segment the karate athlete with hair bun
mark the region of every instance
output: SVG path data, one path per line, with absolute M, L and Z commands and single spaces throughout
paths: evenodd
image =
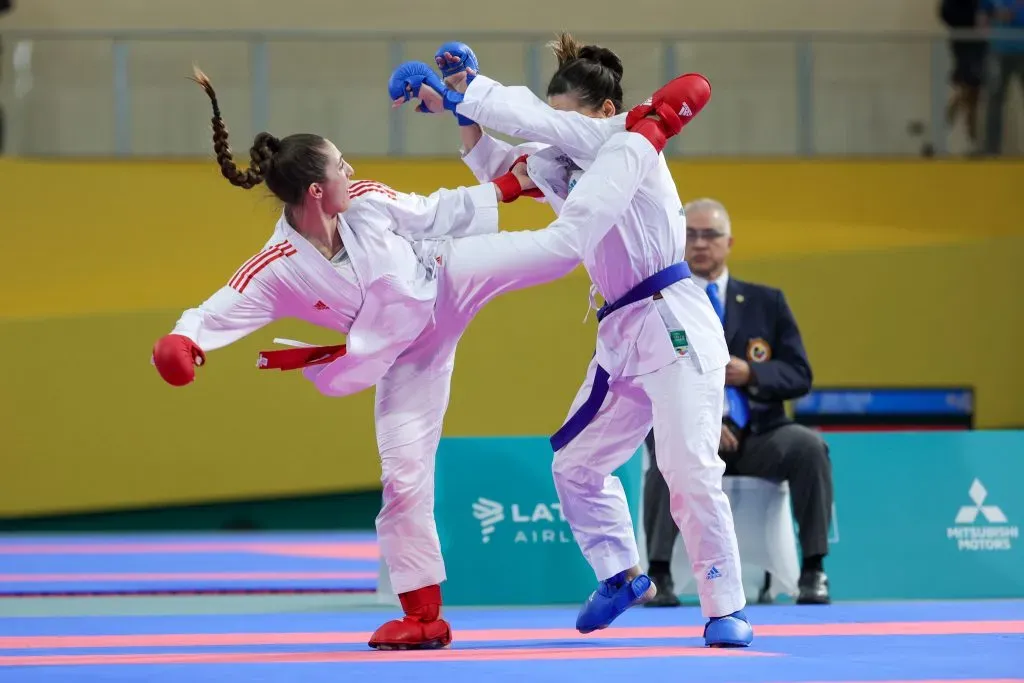
M 653 425 L 659 448 L 658 462 L 670 490 L 673 517 L 681 531 L 696 578 L 705 623 L 704 642 L 713 647 L 745 647 L 753 641 L 753 630 L 743 610 L 746 604 L 731 507 L 722 487 L 724 465 L 717 454 L 724 400 L 724 372 L 729 356 L 721 323 L 704 291 L 692 281 L 684 260 L 685 222 L 682 203 L 665 159 L 660 154 L 654 169 L 643 179 L 628 206 L 617 214 L 616 225 L 583 258 L 593 282 L 591 298 L 599 292 L 607 302 L 598 311 L 597 350 L 565 424 L 552 438 L 554 480 L 564 514 L 599 583 L 579 612 L 576 627 L 582 634 L 607 627 L 629 607 L 652 599 L 658 589 L 641 570 L 633 525 L 621 483 L 612 473 L 636 452 Z M 507 87 L 480 74 L 476 56 L 465 43 L 446 43 L 434 57 L 447 83 L 416 74 L 405 79 L 430 85 L 419 90 L 420 111 L 451 110 L 459 119 L 465 162 L 481 180 L 504 173 L 527 153 L 528 175 L 557 214 L 563 215 L 585 181 L 592 179 L 596 155 L 605 143 L 652 109 L 683 126 L 710 100 L 710 85 L 702 75 L 688 74 L 676 79 L 681 97 L 670 112 L 655 98 L 623 114 L 620 58 L 604 47 L 582 45 L 565 32 L 551 45 L 560 63 L 550 82 L 545 104 L 526 87 Z M 482 126 L 532 142 L 516 148 L 483 133 Z M 621 189 L 606 182 L 607 192 Z
M 474 315 L 489 301 L 504 293 L 552 281 L 572 271 L 619 215 L 677 127 L 654 116 L 637 118 L 630 131 L 611 137 L 597 155 L 587 184 L 577 188 L 578 200 L 567 202 L 559 218 L 543 230 L 498 233 L 498 201 L 512 201 L 533 185 L 520 168 L 473 187 L 438 191 L 426 197 L 399 192 L 377 182 L 352 180 L 354 171 L 333 143 L 317 135 L 299 134 L 280 139 L 264 132 L 255 136 L 247 171 L 235 167 L 215 93 L 207 77 L 197 70 L 195 79 L 205 90 L 213 105 L 213 142 L 222 174 L 235 186 L 249 189 L 264 182 L 285 207 L 265 248 L 244 263 L 224 286 L 198 307 L 183 312 L 172 332 L 155 343 L 152 360 L 163 380 L 178 387 L 191 383 L 209 351 L 226 346 L 276 320 L 291 316 L 346 335 L 346 344 L 329 362 L 305 367 L 303 373 L 323 395 L 338 397 L 375 387 L 375 426 L 382 467 L 383 505 L 376 522 L 380 549 L 406 616 L 381 625 L 368 643 L 379 650 L 446 647 L 452 640 L 451 627 L 441 614 L 444 566 L 434 519 L 434 462 L 448 400 L 457 344 Z M 674 104 L 679 96 L 671 83 L 654 97 Z

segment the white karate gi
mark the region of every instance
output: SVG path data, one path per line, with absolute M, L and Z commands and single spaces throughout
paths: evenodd
M 671 510 L 687 548 L 705 617 L 722 616 L 745 607 L 741 569 L 730 504 L 722 489 L 724 464 L 718 456 L 724 398 L 724 368 L 730 360 L 723 328 L 705 292 L 689 278 L 662 290 L 662 299 L 646 299 L 611 313 L 599 324 L 596 353 L 568 414 L 572 416 L 589 395 L 598 363 L 609 373 L 609 392 L 592 423 L 554 456 L 553 473 L 562 508 L 576 539 L 600 581 L 640 563 L 634 531 L 621 482 L 610 474 L 634 454 L 653 425 L 658 448 L 658 463 L 670 490 Z M 529 151 L 528 172 L 557 213 L 568 196 L 573 201 L 583 181 L 590 177 L 595 157 L 604 142 L 625 128 L 625 114 L 604 120 L 552 109 L 525 87 L 508 87 L 477 74 L 456 111 L 485 127 L 534 142 L 517 148 L 485 135 L 463 159 L 480 180 L 502 174 L 519 154 Z M 657 167 L 643 179 L 628 209 L 620 213 L 615 227 L 583 259 L 597 291 L 611 303 L 646 278 L 684 259 L 685 218 L 678 192 L 664 157 L 659 155 Z M 676 350 L 669 333 L 683 330 L 689 347 Z M 605 183 L 606 192 L 620 189 Z
M 457 343 L 477 310 L 500 294 L 554 280 L 572 271 L 610 228 L 658 157 L 651 145 L 639 135 L 623 132 L 606 143 L 586 183 L 576 190 L 581 200 L 567 203 L 558 219 L 544 230 L 498 233 L 498 213 L 493 184 L 439 191 L 426 197 L 401 193 L 369 180 L 353 184 L 351 207 L 339 216 L 338 229 L 358 280 L 359 301 L 351 301 L 352 286 L 334 266 L 281 217 L 264 249 L 240 267 L 228 283 L 199 307 L 185 311 L 172 332 L 191 338 L 204 352 L 223 347 L 280 318 L 295 317 L 346 335 L 347 354 L 331 363 L 302 371 L 323 395 L 343 396 L 376 386 L 375 423 L 382 468 L 383 506 L 376 523 L 380 545 L 395 592 L 403 593 L 444 581 L 445 571 L 434 519 L 434 461 L 448 400 Z

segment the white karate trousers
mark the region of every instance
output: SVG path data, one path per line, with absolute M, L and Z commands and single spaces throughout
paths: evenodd
M 441 256 L 439 291 L 434 321 L 400 357 L 376 386 L 375 421 L 382 467 L 383 505 L 376 521 L 379 543 L 394 592 L 400 594 L 445 581 L 446 575 L 433 513 L 435 458 L 448 401 L 457 343 L 477 311 L 500 294 L 553 281 L 571 272 L 611 228 L 618 216 L 626 209 L 646 173 L 658 163 L 659 155 L 643 136 L 619 130 L 597 152 L 593 166 L 576 187 L 557 220 L 543 230 L 510 232 L 453 239 L 442 242 L 437 255 Z
M 723 616 L 745 607 L 739 554 L 730 503 L 721 486 L 725 465 L 718 455 L 724 399 L 724 368 L 702 373 L 691 353 L 654 372 L 636 377 L 621 377 L 610 382 L 608 393 L 594 420 L 555 456 L 552 471 L 562 510 L 583 553 L 601 581 L 640 563 L 634 528 L 621 482 L 611 474 L 635 454 L 653 425 L 659 464 L 670 492 L 670 511 L 680 530 L 696 578 L 702 613 L 707 617 Z M 597 362 L 592 360 L 587 377 L 569 411 L 571 416 L 589 395 Z

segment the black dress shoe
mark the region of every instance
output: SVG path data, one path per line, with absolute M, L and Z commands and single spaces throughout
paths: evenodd
M 771 580 L 772 578 L 770 572 L 766 571 L 764 575 L 764 582 L 759 590 L 757 604 L 774 604 L 774 599 L 771 593 Z
M 657 589 L 657 593 L 655 597 L 644 605 L 648 607 L 675 607 L 680 606 L 681 602 L 675 593 L 673 580 L 670 574 L 650 574 L 649 577 Z
M 802 573 L 798 582 L 799 594 L 795 603 L 801 605 L 816 604 L 830 604 L 829 585 L 828 579 L 824 571 L 814 570 Z

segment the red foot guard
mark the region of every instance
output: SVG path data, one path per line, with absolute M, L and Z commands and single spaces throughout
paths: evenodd
M 402 619 L 398 619 L 387 622 L 377 629 L 368 643 L 371 648 L 382 650 L 436 649 L 447 647 L 453 641 L 449 623 L 440 617 L 441 605 L 441 593 L 439 585 L 432 585 L 399 595 L 405 615 Z
M 626 129 L 645 136 L 660 153 L 667 143 L 668 139 L 679 133 L 683 127 L 701 111 L 710 99 L 711 93 L 710 83 L 704 76 L 697 74 L 684 74 L 662 87 L 649 99 L 629 112 L 626 121 Z M 647 118 L 655 115 L 659 118 Z

